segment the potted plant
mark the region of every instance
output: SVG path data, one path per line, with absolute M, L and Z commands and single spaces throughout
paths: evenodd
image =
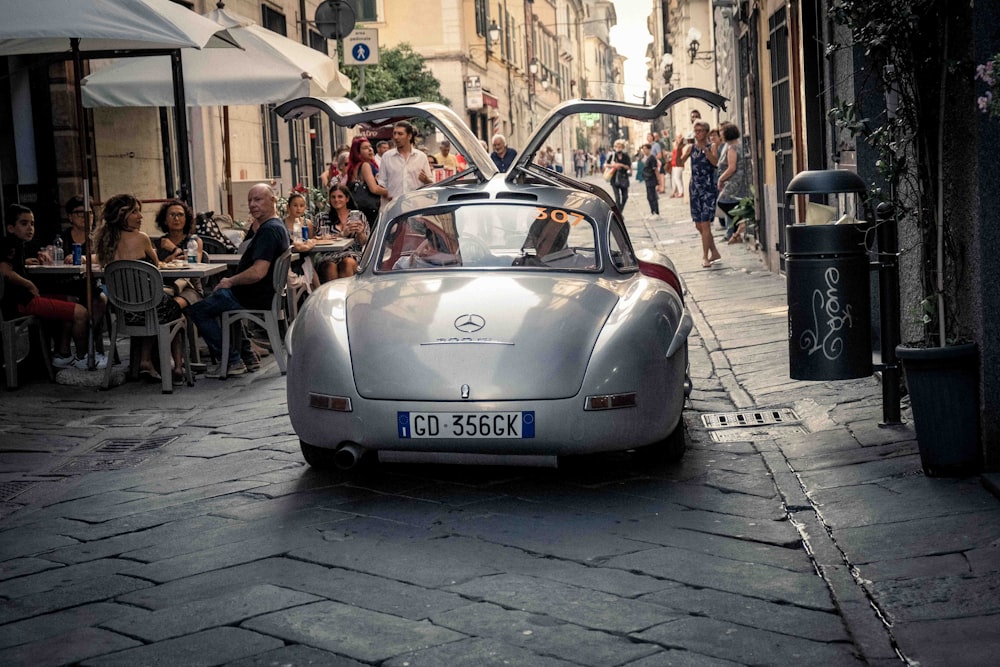
M 837 22 L 849 29 L 853 44 L 865 49 L 863 70 L 870 77 L 861 83 L 884 93 L 885 107 L 867 118 L 861 102 L 839 103 L 831 114 L 836 126 L 861 139 L 873 152 L 880 183 L 870 191 L 872 209 L 881 201 L 892 203 L 901 238 L 901 268 L 912 267 L 908 284 L 919 284 L 918 321 L 904 324 L 904 337 L 914 339 L 895 350 L 903 365 L 923 468 L 928 475 L 964 475 L 980 469 L 982 456 L 979 432 L 979 350 L 971 338 L 971 299 L 962 286 L 969 220 L 964 220 L 958 202 L 963 197 L 961 179 L 945 175 L 961 173 L 966 127 L 953 120 L 968 115 L 973 107 L 969 28 L 972 10 L 967 4 L 935 0 L 888 0 L 874 4 L 868 0 L 840 0 L 831 10 Z M 991 96 L 979 106 L 990 111 Z
M 729 211 L 728 215 L 733 219 L 735 227 L 733 238 L 745 239 L 748 234 L 756 235 L 757 224 L 757 220 L 755 208 L 755 190 L 752 186 L 750 195 L 740 198 L 736 206 Z

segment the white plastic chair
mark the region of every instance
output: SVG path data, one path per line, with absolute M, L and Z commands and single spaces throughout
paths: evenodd
M 278 323 L 285 318 L 284 305 L 286 284 L 293 249 L 289 248 L 278 257 L 273 268 L 273 280 L 274 294 L 270 309 L 240 309 L 223 312 L 221 317 L 222 337 L 222 348 L 219 363 L 219 379 L 225 379 L 227 374 L 232 325 L 242 320 L 247 320 L 255 323 L 267 331 L 272 351 L 282 375 L 286 374 L 286 357 Z
M 6 378 L 6 385 L 8 389 L 18 388 L 18 364 L 26 358 L 30 350 L 30 332 L 33 327 L 36 331 L 50 381 L 54 381 L 54 377 L 49 350 L 49 341 L 44 329 L 43 322 L 34 316 L 22 316 L 9 319 L 5 319 L 0 311 L 0 340 L 2 338 L 3 356 Z M 0 274 L 0 300 L 4 293 L 4 278 Z
M 104 280 L 113 315 L 110 331 L 110 349 L 114 351 L 119 333 L 129 336 L 156 336 L 163 393 L 173 393 L 170 344 L 176 335 L 186 336 L 186 322 L 183 316 L 163 324 L 158 323 L 156 308 L 163 297 L 163 279 L 158 269 L 147 262 L 132 260 L 113 261 L 105 267 Z M 184 371 L 186 381 L 189 387 L 194 385 L 190 364 L 190 355 L 184 352 Z M 137 324 L 129 324 L 126 320 L 125 313 L 140 313 L 143 320 Z M 130 366 L 134 378 L 138 369 L 138 354 L 130 354 Z M 111 378 L 112 366 L 110 362 L 105 372 L 103 387 L 108 388 Z

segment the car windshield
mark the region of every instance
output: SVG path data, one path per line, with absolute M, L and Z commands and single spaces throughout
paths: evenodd
M 378 262 L 378 271 L 396 271 L 438 269 L 442 267 L 527 269 L 536 270 L 599 270 L 594 222 L 578 212 L 567 209 L 518 204 L 499 204 L 491 203 L 409 213 L 396 219 L 387 227 Z

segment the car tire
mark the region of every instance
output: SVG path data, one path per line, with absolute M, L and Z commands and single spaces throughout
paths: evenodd
M 331 449 L 314 446 L 300 440 L 300 446 L 302 454 L 307 464 L 314 468 L 321 470 L 332 470 L 336 468 L 334 461 L 335 450 Z
M 652 444 L 636 449 L 635 454 L 644 463 L 656 464 L 675 463 L 682 458 L 686 450 L 686 435 L 683 417 L 681 417 L 675 429 L 665 438 Z

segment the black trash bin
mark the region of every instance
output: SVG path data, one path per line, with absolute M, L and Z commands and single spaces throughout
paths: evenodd
M 785 249 L 789 335 L 790 378 L 802 380 L 841 380 L 870 376 L 873 372 L 871 331 L 870 264 L 866 251 L 867 221 L 854 224 L 791 225 L 787 227 Z M 864 183 L 856 174 L 839 170 L 803 172 L 794 178 L 786 191 L 786 195 L 864 193 Z

